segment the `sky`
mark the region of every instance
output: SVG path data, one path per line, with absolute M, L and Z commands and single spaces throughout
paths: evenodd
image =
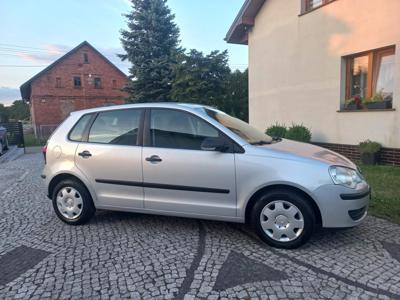
M 129 62 L 121 62 L 116 53 L 123 53 L 120 42 L 120 30 L 126 27 L 126 18 L 122 15 L 130 11 L 130 0 L 0 0 L 0 102 L 8 106 L 14 100 L 20 99 L 19 86 L 69 50 L 85 40 L 89 42 L 126 73 L 128 73 Z M 228 49 L 230 68 L 244 70 L 247 66 L 247 47 L 242 45 L 230 45 L 223 40 L 244 0 L 168 0 L 168 5 L 175 16 L 175 21 L 180 29 L 181 37 L 181 46 L 187 49 L 195 49 L 208 53 L 213 50 L 223 50 Z

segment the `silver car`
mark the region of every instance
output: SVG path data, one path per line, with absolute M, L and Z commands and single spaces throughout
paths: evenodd
M 366 216 L 370 192 L 369 186 L 354 163 L 339 154 L 313 145 L 270 137 L 246 123 L 210 107 L 188 104 L 155 103 L 151 104 L 137 104 L 91 109 L 72 113 L 53 134 L 44 150 L 46 164 L 42 175 L 57 216 L 63 221 L 72 225 L 82 224 L 90 219 L 97 209 L 124 211 L 226 221 L 252 224 L 260 238 L 272 246 L 284 248 L 295 248 L 306 242 L 317 226 L 328 227 L 351 227 L 360 223 Z

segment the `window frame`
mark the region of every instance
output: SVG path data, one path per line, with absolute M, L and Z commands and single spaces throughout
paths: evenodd
M 93 81 L 93 85 L 95 89 L 102 89 L 103 87 L 101 77 L 94 77 Z M 96 86 L 96 80 L 98 80 L 99 84 L 100 85 Z
M 62 88 L 62 84 L 61 77 L 56 77 L 56 83 L 55 87 L 58 88 Z
M 176 108 L 155 107 L 146 109 L 144 121 L 143 134 L 143 147 L 155 148 L 176 150 L 183 151 L 198 151 L 211 152 L 206 150 L 186 149 L 177 148 L 155 147 L 152 145 L 151 134 L 150 127 L 151 129 L 151 110 L 168 110 L 175 111 L 188 114 L 204 122 L 208 125 L 216 129 L 220 136 L 228 143 L 229 147 L 224 153 L 245 153 L 244 149 L 238 143 L 228 136 L 216 126 L 192 112 Z
M 89 63 L 89 59 L 88 54 L 87 52 L 83 52 L 83 62 L 84 64 L 88 64 Z
M 74 88 L 78 89 L 81 88 L 82 88 L 82 81 L 81 76 L 75 76 L 74 74 L 73 79 L 73 84 Z M 75 83 L 75 79 L 78 78 L 79 78 L 79 81 L 80 85 L 76 85 Z
M 299 15 L 300 16 L 307 14 L 323 7 L 332 3 L 333 2 L 337 1 L 335 0 L 322 0 L 322 4 L 318 6 L 311 8 L 309 4 L 309 0 L 301 0 L 301 11 Z
M 379 66 L 377 62 L 379 62 L 379 58 L 386 55 L 384 54 L 395 55 L 396 51 L 395 45 L 369 50 L 350 55 L 344 56 L 345 62 L 345 100 L 350 99 L 355 96 L 350 96 L 351 69 L 351 65 L 355 57 L 368 56 L 368 62 L 367 85 L 367 91 L 365 97 L 372 97 L 376 88 Z

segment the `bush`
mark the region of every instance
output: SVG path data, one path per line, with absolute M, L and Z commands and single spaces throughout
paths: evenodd
M 285 125 L 283 124 L 281 125 L 277 123 L 276 124 L 269 127 L 265 132 L 268 135 L 272 137 L 284 138 L 287 132 L 287 129 Z
M 367 141 L 362 142 L 359 144 L 360 152 L 363 153 L 376 153 L 380 151 L 381 150 L 381 146 L 378 142 L 374 142 L 369 140 L 365 140 Z
M 293 124 L 292 125 L 287 131 L 285 138 L 292 140 L 303 142 L 307 142 L 307 143 L 311 141 L 311 131 L 303 125 Z

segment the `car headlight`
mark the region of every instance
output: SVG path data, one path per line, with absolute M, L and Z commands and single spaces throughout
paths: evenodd
M 334 183 L 338 185 L 342 185 L 354 189 L 357 185 L 358 184 L 364 181 L 364 180 L 361 174 L 355 170 L 349 168 L 338 166 L 330 166 L 329 171 L 330 175 Z

